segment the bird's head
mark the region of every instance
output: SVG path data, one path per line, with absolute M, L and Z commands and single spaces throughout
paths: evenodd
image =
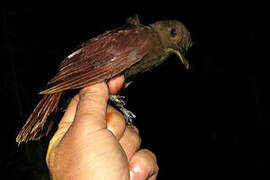
M 164 48 L 164 51 L 166 51 L 166 53 L 173 53 L 179 56 L 180 59 L 187 69 L 189 68 L 189 64 L 185 57 L 185 52 L 192 46 L 192 42 L 189 31 L 186 28 L 182 23 L 176 20 L 169 20 L 165 21 L 158 21 L 153 24 L 151 24 L 151 26 L 158 34 L 161 40 L 161 42 Z

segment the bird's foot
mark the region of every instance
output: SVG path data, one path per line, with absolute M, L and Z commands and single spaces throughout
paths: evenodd
M 126 124 L 132 126 L 133 126 L 133 121 L 132 120 L 136 118 L 136 115 L 129 110 L 123 107 L 121 108 L 120 109 L 123 114 L 125 118 Z
M 121 106 L 122 108 L 125 104 L 125 103 L 123 99 L 125 98 L 125 96 L 115 95 L 111 95 L 109 96 L 110 102 L 111 100 L 114 104 L 115 105 L 120 108 Z
M 111 103 L 112 101 L 114 105 L 119 108 L 119 109 L 123 114 L 127 125 L 133 126 L 133 124 L 132 120 L 137 117 L 136 116 L 136 115 L 124 107 L 125 105 L 125 103 L 123 99 L 125 98 L 125 96 L 115 95 L 110 95 L 109 99 L 110 99 Z

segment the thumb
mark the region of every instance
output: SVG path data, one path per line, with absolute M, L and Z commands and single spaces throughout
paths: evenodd
M 57 146 L 58 144 L 63 138 L 69 130 L 71 126 L 75 127 L 78 131 L 79 124 L 85 124 L 87 125 L 79 128 L 83 128 L 82 129 L 86 128 L 90 128 L 91 131 L 94 131 L 100 128 L 105 128 L 107 124 L 104 124 L 104 119 L 105 119 L 104 115 L 105 111 L 104 109 L 107 105 L 106 103 L 104 106 L 104 100 L 107 104 L 108 97 L 108 87 L 109 87 L 111 93 L 115 93 L 121 88 L 124 83 L 124 76 L 122 75 L 113 78 L 108 82 L 108 86 L 103 82 L 92 85 L 81 89 L 80 93 L 75 96 L 71 101 L 63 117 L 59 123 L 58 128 L 54 135 L 51 139 L 48 151 L 53 147 Z M 92 127 L 86 124 L 90 124 L 88 117 L 93 117 L 93 112 L 95 116 L 99 116 L 98 118 L 93 120 L 91 123 L 95 122 L 99 126 Z M 83 113 L 85 117 L 82 120 L 80 117 Z M 81 106 L 78 108 L 78 104 Z M 78 109 L 81 112 L 77 112 Z M 77 121 L 73 120 L 76 118 Z M 73 124 L 76 122 L 76 125 Z
M 108 98 L 109 94 L 108 87 L 105 82 L 101 82 L 84 88 L 80 90 L 79 95 L 79 101 L 77 107 L 77 109 L 74 120 L 70 128 L 74 130 L 78 128 L 82 133 L 88 132 L 87 133 L 87 134 L 101 129 L 105 129 L 107 127 L 106 120 L 106 111 Z
M 58 126 L 58 129 L 50 141 L 47 153 L 46 160 L 48 166 L 53 166 L 54 156 L 53 149 L 61 143 L 63 147 L 68 147 L 67 144 L 77 143 L 86 139 L 87 141 L 87 135 L 100 129 L 106 128 L 106 121 L 105 117 L 107 105 L 108 97 L 108 88 L 104 81 L 81 89 L 79 94 L 74 97 L 71 101 L 64 116 Z

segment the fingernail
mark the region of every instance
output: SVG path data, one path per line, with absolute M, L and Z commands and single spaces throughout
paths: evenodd
M 140 171 L 141 171 L 139 167 L 133 167 L 131 171 L 130 172 L 130 180 L 132 180 L 141 179 L 140 175 Z
M 130 180 L 133 180 L 134 176 L 134 172 L 132 171 L 130 171 Z

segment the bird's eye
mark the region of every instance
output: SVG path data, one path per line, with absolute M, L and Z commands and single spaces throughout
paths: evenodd
M 174 28 L 172 28 L 170 34 L 171 32 L 171 36 L 174 37 L 177 35 L 177 30 Z

